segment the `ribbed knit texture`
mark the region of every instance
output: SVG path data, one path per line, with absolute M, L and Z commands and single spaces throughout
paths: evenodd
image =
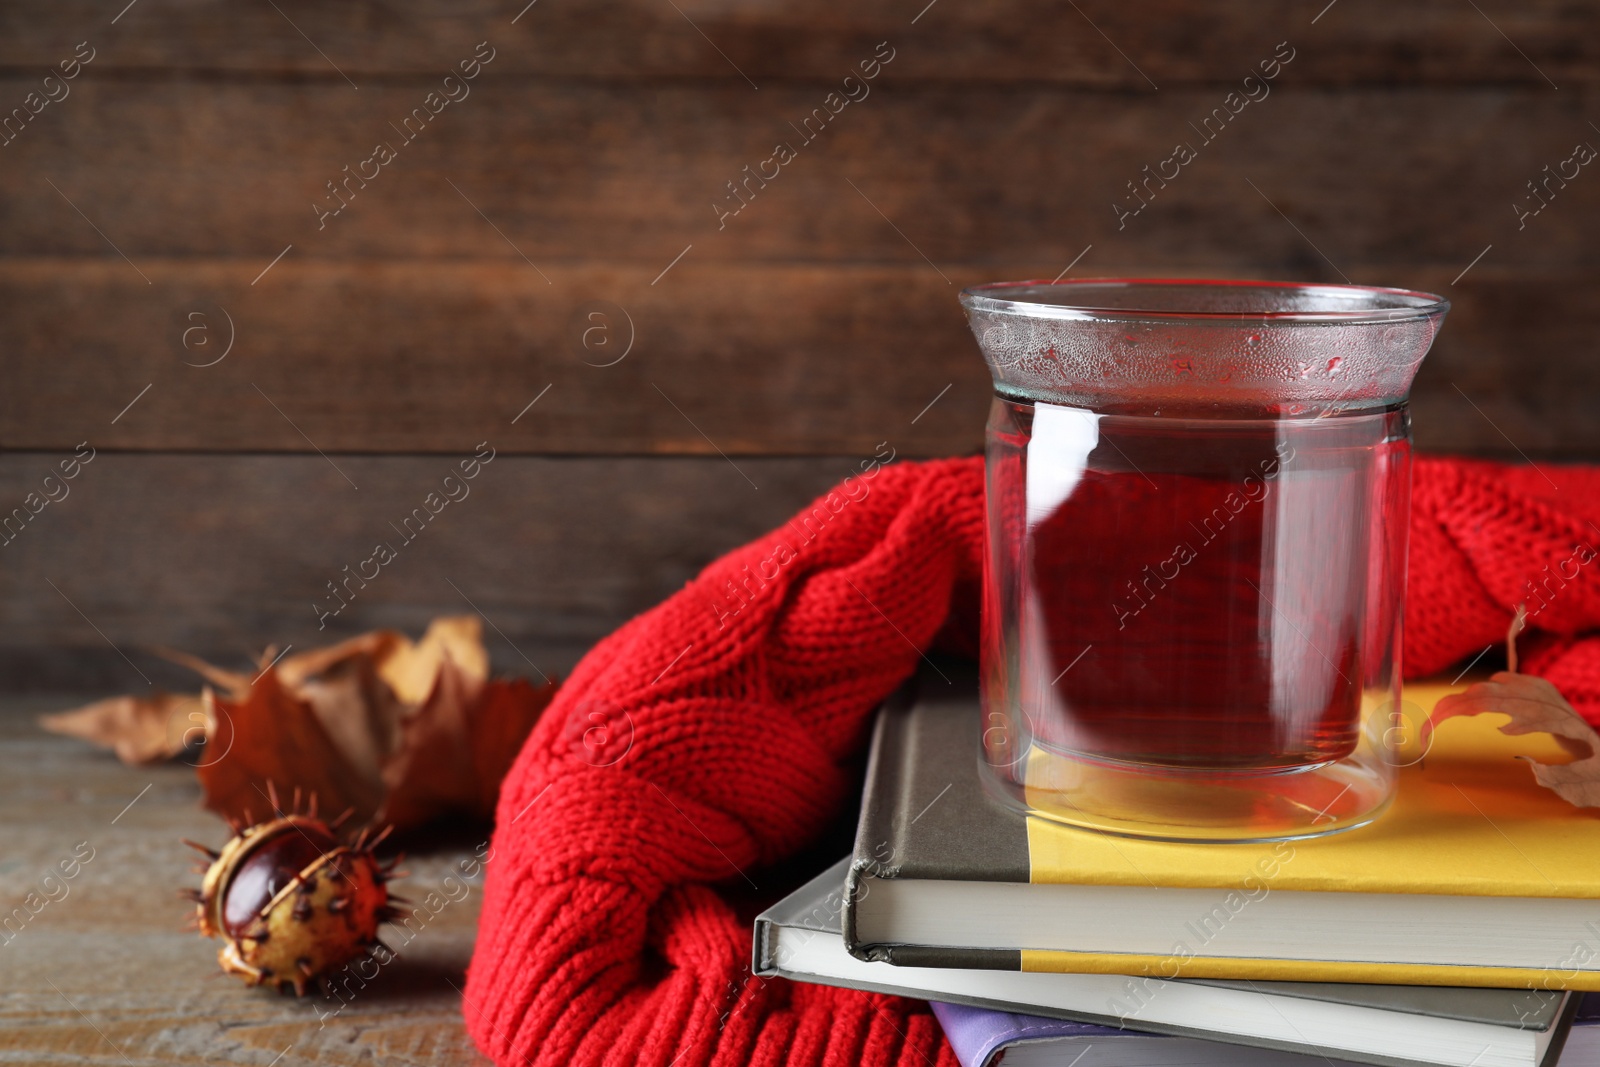
M 848 763 L 864 744 L 874 707 L 907 677 L 948 620 L 947 636 L 972 649 L 983 536 L 983 462 L 967 459 L 891 466 L 845 483 L 779 530 L 716 561 L 685 589 L 605 639 L 577 666 L 523 749 L 502 790 L 476 950 L 462 1010 L 474 1039 L 501 1067 L 602 1064 L 957 1067 L 926 1005 L 904 999 L 749 976 L 750 929 L 714 887 L 738 884 L 807 844 L 852 798 Z M 1526 643 L 1526 668 L 1549 676 L 1587 714 L 1600 713 L 1600 638 L 1574 636 L 1600 627 L 1600 565 L 1570 563 L 1578 546 L 1600 544 L 1600 469 L 1514 467 L 1423 458 L 1416 463 L 1405 650 L 1407 676 L 1437 672 L 1501 640 L 1517 602 L 1536 604 L 1527 582 L 1554 575 Z

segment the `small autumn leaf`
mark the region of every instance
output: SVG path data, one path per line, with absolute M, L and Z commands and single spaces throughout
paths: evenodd
M 327 669 L 294 685 L 283 684 L 310 704 L 327 735 L 353 772 L 364 781 L 375 783 L 381 781 L 383 765 L 394 750 L 398 722 L 407 710 L 380 676 L 372 660 L 363 654 L 336 661 Z
M 400 737 L 392 758 L 384 765 L 383 776 L 387 792 L 380 819 L 404 826 L 423 822 L 430 816 L 446 811 L 467 811 L 474 807 L 476 787 L 471 759 L 468 687 L 475 683 L 448 658 L 439 663 L 432 688 L 420 705 L 399 722 Z
M 485 820 L 493 818 L 502 783 L 541 714 L 556 695 L 558 684 L 553 680 L 538 686 L 523 678 L 490 680 L 479 699 L 471 710 L 470 737 L 473 754 L 473 776 L 477 789 L 476 812 Z
M 1525 624 L 1525 607 L 1519 607 L 1507 634 L 1508 669 L 1439 700 L 1424 729 L 1428 733 L 1449 718 L 1494 713 L 1510 716 L 1510 721 L 1498 727 L 1502 733 L 1513 736 L 1546 732 L 1576 760 L 1565 764 L 1544 764 L 1527 757 L 1537 782 L 1577 807 L 1600 807 L 1600 736 L 1576 711 L 1549 680 L 1517 672 L 1516 638 Z
M 492 679 L 480 686 L 474 699 L 463 699 L 462 692 L 469 681 L 453 662 L 443 663 L 428 699 L 400 723 L 401 739 L 382 774 L 389 791 L 378 819 L 401 826 L 414 825 L 445 812 L 456 813 L 487 821 L 493 818 L 501 783 L 538 718 L 557 692 L 555 683 L 536 686 L 524 679 Z
M 434 618 L 421 640 L 413 642 L 396 631 L 373 631 L 325 648 L 315 649 L 284 658 L 276 669 L 286 685 L 293 689 L 354 661 L 367 660 L 402 704 L 414 706 L 424 702 L 432 689 L 441 663 L 448 659 L 461 669 L 473 689 L 488 677 L 488 656 L 482 644 L 480 618 L 471 615 Z
M 313 649 L 282 658 L 275 669 L 286 686 L 297 688 L 313 677 L 327 673 L 342 664 L 361 659 L 376 663 L 391 655 L 396 648 L 410 643 L 401 633 L 390 630 L 368 632 L 330 646 Z
M 208 690 L 204 692 L 214 725 L 206 750 L 196 769 L 204 795 L 204 806 L 229 820 L 247 822 L 272 810 L 267 796 L 272 786 L 286 793 L 296 788 L 316 797 L 323 811 L 339 812 L 348 807 L 355 807 L 358 819 L 370 818 L 382 799 L 382 782 L 364 779 L 346 762 L 310 703 L 283 685 L 274 672 L 267 671 L 251 685 L 247 697 L 235 703 Z
M 379 673 L 406 705 L 420 706 L 430 697 L 447 661 L 455 666 L 462 686 L 460 697 L 465 702 L 471 702 L 487 678 L 489 670 L 488 656 L 482 642 L 481 621 L 476 615 L 437 618 L 431 622 L 422 639 L 414 644 L 407 642 L 377 664 Z
M 120 760 L 130 764 L 144 764 L 172 758 L 205 738 L 207 720 L 201 700 L 197 695 L 157 693 L 148 697 L 122 696 L 101 700 L 71 711 L 39 716 L 39 724 L 48 731 L 78 738 L 113 749 Z
M 1572 763 L 1552 765 L 1529 759 L 1536 781 L 1578 807 L 1600 807 L 1600 735 L 1580 716 L 1549 681 L 1535 676 L 1502 671 L 1460 693 L 1442 697 L 1429 721 L 1431 727 L 1448 718 L 1489 713 L 1509 714 L 1511 721 L 1498 728 L 1507 735 L 1549 733 L 1565 751 L 1578 758 Z

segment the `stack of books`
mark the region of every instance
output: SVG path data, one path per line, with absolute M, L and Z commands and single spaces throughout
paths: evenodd
M 755 921 L 755 973 L 929 999 L 963 1067 L 1032 1065 L 1239 1064 L 1254 1067 L 1350 1063 L 1463 1067 L 1600 1067 L 1600 992 L 1600 939 L 1600 813 L 1578 810 L 1535 784 L 1524 759 L 1563 763 L 1571 758 L 1548 735 L 1503 736 L 1496 716 L 1450 719 L 1439 728 L 1425 757 L 1403 769 L 1392 809 L 1368 827 L 1320 838 L 1259 844 L 1182 844 L 1099 834 L 1016 813 L 985 794 L 978 768 L 980 720 L 975 672 L 945 665 L 887 703 L 876 723 L 854 853 L 764 913 Z M 1407 687 L 1407 700 L 1427 708 L 1451 687 Z

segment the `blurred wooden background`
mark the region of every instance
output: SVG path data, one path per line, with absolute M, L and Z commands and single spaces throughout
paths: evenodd
M 772 527 L 886 441 L 902 457 L 967 453 L 979 446 L 988 380 L 954 298 L 961 285 L 1005 278 L 1145 274 L 1349 280 L 1436 290 L 1456 304 L 1414 394 L 1420 447 L 1545 461 L 1600 457 L 1600 365 L 1593 356 L 1600 172 L 1585 165 L 1520 226 L 1515 205 L 1582 143 L 1600 146 L 1600 15 L 1574 0 L 1202 4 L 935 0 L 404 0 L 316 5 L 305 0 L 69 0 L 0 10 L 0 392 L 0 515 L 12 512 L 80 441 L 96 450 L 61 498 L 0 544 L 0 690 L 136 691 L 184 680 L 147 651 L 168 644 L 240 666 L 268 644 L 301 646 L 379 625 L 418 631 L 432 613 L 481 610 L 502 670 L 557 672 L 623 619 L 668 595 L 718 553 Z M 322 632 L 313 604 L 484 440 L 496 460 Z M 1283 43 L 1295 58 L 1148 207 L 1119 230 L 1112 204 Z M 894 56 L 809 145 L 793 130 L 866 59 Z M 492 54 L 462 98 L 443 106 L 410 142 L 397 129 L 461 61 Z M 799 154 L 721 226 L 715 205 L 782 141 Z M 320 225 L 315 208 L 384 141 L 396 156 Z M 92 57 L 69 82 L 44 80 L 74 55 Z

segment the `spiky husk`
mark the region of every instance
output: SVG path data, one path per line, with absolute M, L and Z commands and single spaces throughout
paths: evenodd
M 218 854 L 197 845 L 215 859 L 206 872 L 197 898 L 198 926 L 203 936 L 224 939 L 218 956 L 223 971 L 240 976 L 252 985 L 269 984 L 281 990 L 290 986 L 300 996 L 322 976 L 370 952 L 377 943 L 378 926 L 392 916 L 386 884 L 388 874 L 363 834 L 353 845 L 338 845 L 318 855 L 282 887 L 237 934 L 230 934 L 224 919 L 224 906 L 231 881 L 244 862 L 258 850 L 286 833 L 320 832 L 319 836 L 333 838 L 333 829 L 312 815 L 289 814 L 242 829 Z

